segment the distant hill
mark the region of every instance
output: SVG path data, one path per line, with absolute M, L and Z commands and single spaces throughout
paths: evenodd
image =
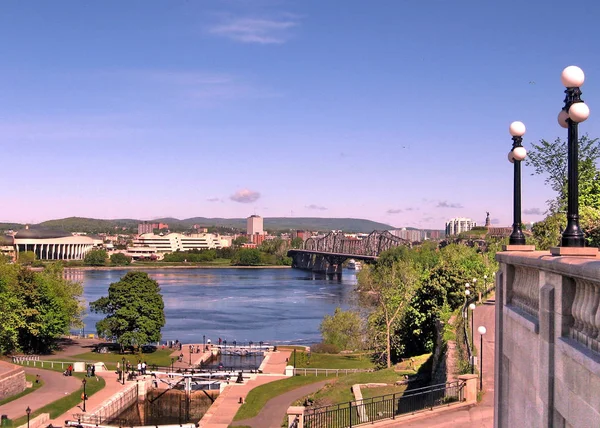
M 294 217 L 273 217 L 264 219 L 264 229 L 281 231 L 293 229 L 317 231 L 342 230 L 346 232 L 353 232 L 368 233 L 374 230 L 387 230 L 395 228 L 389 225 L 364 219 L 342 218 Z M 70 232 L 107 233 L 113 233 L 118 230 L 123 230 L 131 232 L 137 231 L 137 225 L 143 220 L 129 219 L 118 219 L 110 220 L 74 217 L 46 221 L 36 225 L 31 225 L 32 228 L 39 227 L 64 230 Z M 156 222 L 168 223 L 171 230 L 189 230 L 195 223 L 204 227 L 211 227 L 215 226 L 228 227 L 244 230 L 246 229 L 246 218 L 213 218 L 196 217 L 187 219 L 163 218 L 150 220 Z M 11 229 L 16 230 L 24 228 L 24 225 L 15 223 L 0 223 L 0 230 L 6 230 Z

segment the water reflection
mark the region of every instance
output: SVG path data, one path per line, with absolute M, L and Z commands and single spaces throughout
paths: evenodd
M 218 269 L 171 269 L 149 270 L 150 276 L 159 282 L 163 294 L 167 323 L 163 330 L 163 340 L 180 340 L 186 343 L 202 343 L 202 337 L 210 338 L 214 341 L 220 338 L 228 340 L 281 343 L 313 343 L 321 340 L 318 328 L 324 314 L 332 314 L 337 305 L 347 309 L 356 280 L 355 271 L 344 271 L 343 278 L 329 277 L 291 269 L 257 269 L 247 270 L 222 268 Z M 118 270 L 70 271 L 72 277 L 82 281 L 84 285 L 84 298 L 89 302 L 107 294 L 109 284 L 117 281 L 128 271 Z M 85 320 L 85 333 L 95 332 L 95 324 L 103 315 L 88 314 Z

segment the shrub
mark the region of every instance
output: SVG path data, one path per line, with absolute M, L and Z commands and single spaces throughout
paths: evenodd
M 340 349 L 336 346 L 332 344 L 321 343 L 317 343 L 319 344 L 312 345 L 310 349 L 311 349 L 311 352 L 320 353 L 336 354 L 340 352 Z

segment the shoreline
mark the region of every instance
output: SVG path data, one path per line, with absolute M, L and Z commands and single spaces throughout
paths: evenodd
M 272 265 L 260 266 L 243 266 L 203 265 L 179 266 L 150 266 L 152 265 L 136 266 L 129 265 L 125 266 L 79 266 L 75 267 L 71 266 L 65 266 L 64 271 L 71 270 L 133 270 L 156 269 L 291 269 L 291 266 Z M 38 269 L 43 270 L 43 268 L 32 268 L 33 270 Z

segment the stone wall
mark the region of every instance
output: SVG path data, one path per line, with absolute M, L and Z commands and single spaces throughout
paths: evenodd
M 17 394 L 25 390 L 26 386 L 26 380 L 24 370 L 22 367 L 5 362 L 0 361 L 0 400 Z
M 600 426 L 600 362 L 600 258 L 554 257 L 545 252 L 503 252 L 496 255 L 501 267 L 496 279 L 495 398 L 495 427 L 582 427 Z

